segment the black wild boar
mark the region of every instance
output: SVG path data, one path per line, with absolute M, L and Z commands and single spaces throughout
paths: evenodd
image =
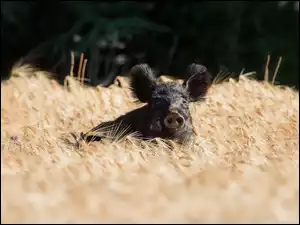
M 88 142 L 93 141 L 99 141 L 102 137 L 114 135 L 120 138 L 134 132 L 142 139 L 151 139 L 157 137 L 174 140 L 180 142 L 188 141 L 194 135 L 191 115 L 189 109 L 189 103 L 192 102 L 203 100 L 210 84 L 210 80 L 211 76 L 206 67 L 198 64 L 189 64 L 183 84 L 175 83 L 177 82 L 160 83 L 158 82 L 151 69 L 146 63 L 134 66 L 131 70 L 131 80 L 130 85 L 133 92 L 139 101 L 147 104 L 126 114 L 121 116 L 115 120 L 102 123 L 85 134 L 81 133 L 81 138 Z

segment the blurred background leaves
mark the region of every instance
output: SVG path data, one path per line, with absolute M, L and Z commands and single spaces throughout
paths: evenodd
M 135 63 L 147 62 L 159 72 L 176 76 L 183 75 L 187 65 L 192 62 L 205 63 L 215 76 L 221 71 L 227 71 L 237 74 L 243 69 L 247 72 L 256 70 L 258 79 L 263 79 L 267 54 L 271 54 L 270 73 L 274 71 L 279 57 L 282 56 L 283 60 L 276 79 L 278 83 L 293 86 L 299 88 L 298 62 L 299 24 L 299 2 L 285 1 L 270 1 L 266 2 L 250 1 L 207 1 L 186 3 L 182 2 L 133 2 L 127 1 L 109 2 L 33 2 L 1 1 L 1 80 L 6 79 L 13 64 L 22 59 L 24 63 L 28 62 L 40 67 L 57 73 L 59 81 L 69 74 L 71 61 L 70 52 L 75 51 L 78 60 L 82 51 L 88 60 L 86 77 L 89 84 L 109 86 L 116 75 L 125 75 Z

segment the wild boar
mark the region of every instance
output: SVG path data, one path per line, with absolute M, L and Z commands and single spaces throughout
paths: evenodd
M 188 66 L 183 83 L 173 82 L 163 83 L 158 81 L 151 68 L 146 64 L 135 65 L 131 70 L 131 79 L 130 86 L 135 96 L 139 101 L 147 104 L 128 113 L 119 117 L 113 121 L 104 122 L 85 133 L 81 133 L 81 138 L 88 142 L 93 141 L 99 141 L 104 137 L 113 135 L 121 138 L 131 133 L 136 133 L 139 138 L 146 139 L 152 139 L 157 137 L 176 141 L 182 143 L 189 140 L 194 136 L 192 119 L 189 108 L 189 103 L 203 100 L 206 94 L 210 84 L 211 76 L 206 67 L 202 65 L 194 63 Z

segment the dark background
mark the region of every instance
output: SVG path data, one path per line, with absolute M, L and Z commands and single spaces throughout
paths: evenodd
M 6 79 L 13 64 L 22 58 L 23 62 L 28 62 L 58 74 L 57 79 L 62 80 L 70 72 L 70 50 L 76 51 L 78 58 L 82 51 L 88 60 L 87 73 L 88 83 L 92 85 L 109 85 L 116 75 L 125 75 L 131 67 L 137 63 L 146 62 L 161 73 L 179 76 L 183 74 L 187 65 L 193 62 L 204 63 L 215 76 L 220 72 L 228 72 L 233 76 L 240 73 L 243 68 L 248 72 L 257 71 L 257 79 L 263 79 L 267 55 L 271 54 L 270 73 L 274 72 L 279 56 L 283 58 L 276 81 L 282 85 L 287 85 L 299 88 L 298 82 L 299 2 L 268 1 L 209 1 L 147 2 L 131 2 L 127 1 L 105 2 L 73 2 L 69 1 L 55 2 L 46 1 L 34 2 L 1 1 L 1 80 Z

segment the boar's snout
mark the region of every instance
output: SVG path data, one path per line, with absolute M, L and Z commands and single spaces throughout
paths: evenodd
M 180 113 L 175 112 L 171 112 L 165 117 L 164 122 L 165 126 L 170 129 L 181 129 L 184 125 L 185 121 L 184 117 L 179 114 Z

